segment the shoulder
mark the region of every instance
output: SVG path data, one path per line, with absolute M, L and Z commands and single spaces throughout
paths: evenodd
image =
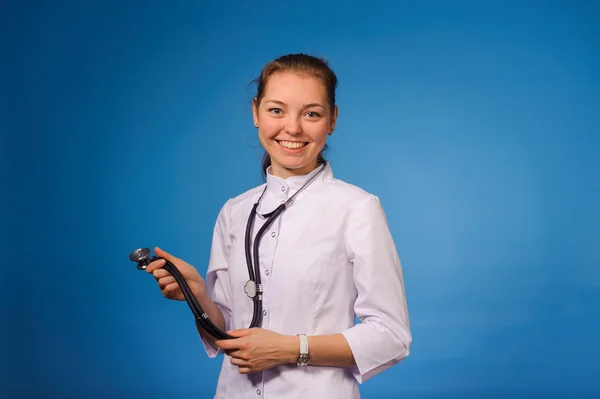
M 348 195 L 356 199 L 365 199 L 373 195 L 373 194 L 359 186 L 345 181 L 338 178 L 331 178 L 329 185 L 331 190 L 339 193 L 340 194 Z
M 369 204 L 374 204 L 379 205 L 379 198 L 374 194 L 356 185 L 337 178 L 331 178 L 326 184 L 324 192 L 330 201 L 338 208 L 345 208 L 351 211 L 363 208 Z

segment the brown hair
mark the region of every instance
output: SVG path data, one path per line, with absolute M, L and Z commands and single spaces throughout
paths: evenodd
M 309 74 L 321 80 L 325 86 L 332 115 L 335 107 L 335 93 L 338 82 L 335 74 L 328 65 L 325 59 L 305 54 L 289 54 L 280 57 L 266 64 L 263 68 L 260 75 L 254 82 L 257 83 L 256 106 L 258 107 L 264 95 L 264 91 L 269 78 L 273 73 L 291 71 Z M 271 165 L 271 160 L 269 154 L 265 151 L 262 161 L 262 168 L 263 176 L 265 176 L 267 168 Z M 319 154 L 317 162 L 321 165 L 325 160 L 323 154 L 327 148 L 327 143 Z

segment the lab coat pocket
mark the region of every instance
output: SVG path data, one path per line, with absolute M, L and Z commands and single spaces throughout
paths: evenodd
M 287 333 L 331 333 L 336 325 L 341 321 L 352 318 L 352 304 L 350 300 L 352 290 L 351 269 L 344 264 L 304 251 L 282 254 L 276 259 L 273 271 L 271 289 L 272 295 L 273 325 Z
M 354 294 L 355 290 L 352 275 L 352 268 L 342 262 L 326 258 L 313 255 L 314 259 L 308 273 L 310 285 L 310 295 L 315 321 L 315 334 L 330 334 L 338 332 L 340 325 L 346 326 L 353 317 Z

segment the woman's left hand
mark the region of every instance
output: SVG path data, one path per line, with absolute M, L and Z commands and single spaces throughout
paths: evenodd
M 287 336 L 268 330 L 260 328 L 252 328 L 229 331 L 227 333 L 235 339 L 217 340 L 215 343 L 231 357 L 231 364 L 238 366 L 239 374 L 245 374 L 257 372 L 284 364 L 295 362 L 299 349 L 299 339 L 295 336 Z

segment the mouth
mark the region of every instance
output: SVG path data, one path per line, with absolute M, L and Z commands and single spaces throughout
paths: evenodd
M 283 140 L 279 141 L 280 140 L 276 140 L 277 142 L 284 150 L 289 151 L 296 152 L 300 151 L 305 147 L 309 144 L 307 142 L 287 141 Z

